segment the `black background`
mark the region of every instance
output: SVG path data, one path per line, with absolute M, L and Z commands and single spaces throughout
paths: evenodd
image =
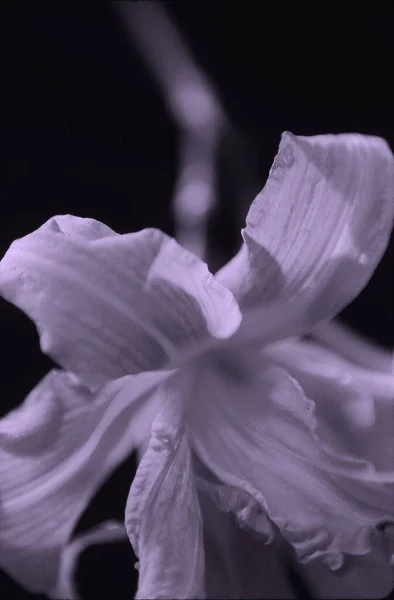
M 122 234 L 153 225 L 172 235 L 171 201 L 178 160 L 178 133 L 167 112 L 160 91 L 120 25 L 110 2 L 11 2 L 1 9 L 0 38 L 1 72 L 0 150 L 1 188 L 0 251 L 2 256 L 12 240 L 35 229 L 54 214 L 69 213 L 101 220 Z M 211 245 L 227 260 L 239 244 L 241 223 L 228 208 L 235 194 L 246 206 L 263 186 L 278 145 L 280 133 L 285 130 L 304 135 L 353 131 L 384 136 L 394 149 L 394 61 L 394 2 L 343 3 L 164 2 L 166 9 L 182 31 L 195 58 L 213 80 L 235 129 L 222 142 L 217 168 L 220 174 L 219 208 L 210 226 Z M 2 338 L 1 413 L 20 403 L 53 363 L 40 354 L 35 326 L 17 309 L 2 300 L 0 314 Z M 394 345 L 393 302 L 393 246 L 393 242 L 367 288 L 342 314 L 344 320 L 375 341 L 391 349 Z M 133 552 L 126 543 L 88 550 L 81 561 L 79 580 L 84 598 L 132 597 L 135 578 Z M 110 516 L 122 519 L 133 456 L 105 486 L 81 520 L 79 531 Z M 7 598 L 32 598 L 4 575 L 0 582 Z

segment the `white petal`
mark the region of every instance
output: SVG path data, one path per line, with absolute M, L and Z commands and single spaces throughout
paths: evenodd
M 251 205 L 243 232 L 244 243 L 237 256 L 217 274 L 217 279 L 229 287 L 238 300 L 245 317 L 238 338 L 268 342 L 312 329 L 320 321 L 330 318 L 356 297 L 367 283 L 385 251 L 393 225 L 394 207 L 394 163 L 393 156 L 386 142 L 380 138 L 351 134 L 304 137 L 285 133 L 265 187 Z
M 163 599 L 174 598 L 204 598 L 204 555 L 201 514 L 193 477 L 190 452 L 184 421 L 182 392 L 184 388 L 183 379 L 184 375 L 179 373 L 157 392 L 168 401 L 154 422 L 151 442 L 140 464 L 131 488 L 126 508 L 126 528 L 135 552 L 139 559 L 139 584 L 137 598 Z
M 262 512 L 280 529 L 282 535 L 294 548 L 301 563 L 321 562 L 333 570 L 341 569 L 346 556 L 365 557 L 364 569 L 375 567 L 377 549 L 386 584 L 390 580 L 392 569 L 390 562 L 394 555 L 390 530 L 394 524 L 394 469 L 379 471 L 371 462 L 358 455 L 345 452 L 347 434 L 356 436 L 356 429 L 348 430 L 347 422 L 337 421 L 333 431 L 326 412 L 318 410 L 319 397 L 307 398 L 299 384 L 282 368 L 251 353 L 236 354 L 214 351 L 208 359 L 200 363 L 199 386 L 195 389 L 190 413 L 192 445 L 199 457 L 220 481 L 248 492 L 258 503 Z M 383 453 L 392 460 L 394 453 L 394 439 L 387 439 Z
M 241 320 L 240 312 L 231 292 L 217 282 L 209 272 L 206 265 L 159 230 L 150 229 L 120 236 L 98 221 L 63 215 L 52 218 L 37 230 L 13 243 L 0 263 L 0 293 L 34 319 L 40 335 L 41 348 L 66 370 L 75 373 L 93 392 L 112 379 L 134 373 L 172 366 L 179 358 L 216 338 L 226 338 L 236 330 Z
M 0 421 L 0 566 L 25 588 L 32 592 L 48 593 L 57 581 L 60 556 L 63 548 L 68 542 L 78 519 L 95 493 L 111 473 L 132 451 L 141 440 L 148 423 L 159 408 L 151 392 L 168 374 L 161 372 L 125 377 L 112 382 L 94 396 L 65 372 L 52 370 L 38 385 L 20 407 Z

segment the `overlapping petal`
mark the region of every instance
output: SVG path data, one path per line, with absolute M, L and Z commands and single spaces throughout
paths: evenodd
M 380 138 L 356 134 L 324 135 L 305 137 L 284 133 L 266 185 L 251 205 L 243 232 L 244 243 L 235 258 L 218 272 L 216 277 L 233 291 L 244 314 L 244 320 L 236 338 L 268 342 L 312 329 L 316 324 L 335 315 L 359 293 L 369 280 L 384 252 L 393 226 L 394 206 L 394 158 L 386 142 Z
M 68 542 L 78 519 L 99 487 L 111 473 L 131 452 L 149 431 L 155 415 L 158 410 L 157 399 L 151 392 L 169 373 L 147 373 L 122 378 L 110 383 L 94 396 L 71 375 L 54 369 L 38 385 L 20 407 L 5 417 L 0 422 L 0 566 L 29 591 L 48 593 L 57 583 L 62 550 Z
M 323 348 L 328 349 L 354 365 L 362 367 L 371 371 L 394 374 L 394 357 L 393 352 L 388 349 L 381 346 L 354 330 L 339 319 L 335 319 L 330 321 L 322 323 L 311 332 L 312 337 L 321 344 Z
M 394 587 L 394 576 L 392 567 L 390 575 L 390 568 L 371 564 L 366 567 L 362 559 L 352 558 L 344 567 L 340 572 L 333 572 L 323 565 L 314 564 L 304 565 L 300 565 L 300 570 L 302 575 L 309 587 L 314 598 L 321 598 L 325 600 L 341 600 L 346 599 L 350 600 L 359 599 L 383 599 L 388 598 Z
M 93 392 L 110 380 L 130 374 L 162 368 L 176 363 L 179 357 L 216 338 L 227 338 L 238 328 L 241 316 L 233 295 L 210 274 L 206 265 L 159 230 L 149 229 L 120 236 L 100 222 L 62 214 L 52 218 L 34 232 L 13 242 L 0 264 L 0 293 L 34 319 L 40 335 L 41 349 L 65 369 L 76 374 Z
M 139 582 L 137 598 L 165 599 L 172 598 L 205 598 L 204 567 L 204 555 L 202 521 L 198 498 L 193 475 L 187 430 L 185 425 L 183 393 L 189 393 L 191 381 L 188 373 L 180 373 L 172 378 L 157 392 L 167 402 L 152 426 L 152 437 L 148 448 L 142 459 L 131 487 L 126 509 L 126 528 L 135 553 L 139 558 Z
M 375 467 L 381 471 L 389 471 L 393 469 L 394 461 L 394 375 L 366 369 L 353 364 L 316 343 L 303 340 L 286 340 L 271 345 L 264 349 L 263 354 L 284 367 L 301 385 L 307 396 L 313 399 L 316 405 L 316 412 L 320 427 L 320 434 L 326 436 L 327 441 L 340 451 L 372 462 Z
M 390 578 L 390 567 L 378 565 L 382 558 L 377 549 L 375 558 L 371 553 L 368 568 L 363 562 L 363 558 L 351 557 L 339 571 L 333 571 L 322 563 L 296 564 L 288 546 L 278 533 L 273 543 L 265 544 L 275 530 L 272 523 L 269 528 L 267 515 L 263 513 L 259 505 L 250 494 L 237 487 L 204 482 L 200 499 L 204 523 L 204 542 L 206 561 L 206 572 L 208 597 L 221 598 L 317 598 L 329 599 L 382 598 L 387 596 L 394 586 L 394 572 Z M 290 582 L 286 564 L 291 564 L 292 570 L 298 572 L 302 579 L 295 590 Z M 373 564 L 374 558 L 378 564 Z
M 378 598 L 382 585 L 390 588 L 392 575 L 394 508 L 394 469 L 379 471 L 371 461 L 343 451 L 346 446 L 345 440 L 340 444 L 334 437 L 333 427 L 324 411 L 319 411 L 318 403 L 322 398 L 308 398 L 299 384 L 281 367 L 252 352 L 213 351 L 209 360 L 200 360 L 200 386 L 195 391 L 190 415 L 192 445 L 201 460 L 223 483 L 248 492 L 258 503 L 261 509 L 280 530 L 282 535 L 294 548 L 300 561 L 304 563 L 321 563 L 333 570 L 344 568 L 345 557 L 362 557 L 365 562 L 363 568 L 380 566 L 379 585 L 375 590 Z M 347 421 L 337 420 L 335 436 L 344 438 L 348 435 Z M 389 456 L 393 456 L 393 441 L 387 440 L 389 445 L 383 451 Z
M 194 456 L 195 472 L 201 510 L 203 515 L 206 585 L 206 598 L 229 599 L 250 598 L 291 599 L 297 597 L 289 584 L 284 564 L 285 552 L 283 541 L 273 540 L 273 527 L 267 516 L 263 514 L 256 500 L 248 493 L 238 488 L 221 484 L 203 466 L 196 455 Z

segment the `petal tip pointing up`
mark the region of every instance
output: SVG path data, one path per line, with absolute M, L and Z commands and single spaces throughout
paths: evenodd
M 236 257 L 221 269 L 217 276 L 235 295 L 244 316 L 239 335 L 245 339 L 259 339 L 261 343 L 308 331 L 318 323 L 333 317 L 358 295 L 367 284 L 383 255 L 389 241 L 394 219 L 394 158 L 387 142 L 380 137 L 352 133 L 299 136 L 284 130 L 266 185 L 252 203 L 246 219 L 246 228 L 241 231 L 244 243 Z

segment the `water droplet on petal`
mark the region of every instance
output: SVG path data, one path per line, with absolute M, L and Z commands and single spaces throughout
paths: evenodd
M 352 376 L 349 374 L 351 373 L 346 373 L 340 376 L 340 383 L 343 385 L 350 385 L 352 381 Z
M 364 265 L 368 264 L 369 260 L 369 259 L 368 255 L 364 252 L 359 256 L 358 262 L 360 263 L 358 264 Z

